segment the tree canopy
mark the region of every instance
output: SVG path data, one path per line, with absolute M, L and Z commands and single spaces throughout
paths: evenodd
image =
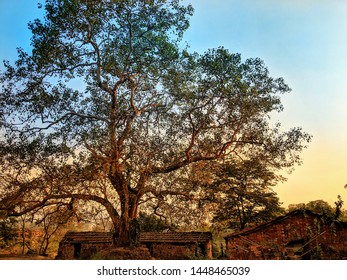
M 119 244 L 128 244 L 131 221 L 136 218 L 140 205 L 164 195 L 179 195 L 180 188 L 166 182 L 172 173 L 180 176 L 180 170 L 189 171 L 195 163 L 210 161 L 218 161 L 224 158 L 246 160 L 255 157 L 275 170 L 291 167 L 301 161 L 299 155 L 311 137 L 300 128 L 282 131 L 280 125 L 271 123 L 269 113 L 283 110 L 280 96 L 290 90 L 282 78 L 272 78 L 263 61 L 258 58 L 242 60 L 241 55 L 231 53 L 223 47 L 207 50 L 204 54 L 192 53 L 181 43 L 184 31 L 188 28 L 193 9 L 190 5 L 185 6 L 178 0 L 46 0 L 44 21 L 37 19 L 30 23 L 32 53 L 18 49 L 18 58 L 14 65 L 4 61 L 6 69 L 1 75 L 0 116 L 1 133 L 0 146 L 1 162 L 0 193 L 0 210 L 3 216 L 15 216 L 54 204 L 70 204 L 76 207 L 76 201 L 91 201 L 102 205 L 108 212 L 118 233 Z
M 310 201 L 307 203 L 292 204 L 288 205 L 288 209 L 289 211 L 300 210 L 308 210 L 325 218 L 332 220 L 345 220 L 345 214 L 342 210 L 342 207 L 344 203 L 340 195 L 337 196 L 337 201 L 334 202 L 335 206 L 335 208 L 334 208 L 327 202 L 323 200 L 318 200 Z
M 226 226 L 230 228 L 242 229 L 253 224 L 258 224 L 272 219 L 284 213 L 284 208 L 282 208 L 279 199 L 276 194 L 272 189 L 277 183 L 283 181 L 282 177 L 277 175 L 263 163 L 255 159 L 247 160 L 240 162 L 229 162 L 221 164 L 216 173 L 216 179 L 210 188 L 212 199 L 217 202 L 217 207 L 214 219 L 215 223 L 222 225 L 227 224 Z

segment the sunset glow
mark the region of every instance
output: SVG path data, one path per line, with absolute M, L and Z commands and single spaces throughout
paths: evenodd
M 322 1 L 305 0 L 297 1 L 277 1 L 273 0 L 255 1 L 218 0 L 212 1 L 190 0 L 195 10 L 190 27 L 184 38 L 192 51 L 203 52 L 210 48 L 223 46 L 232 52 L 241 53 L 243 59 L 257 57 L 263 59 L 273 77 L 282 77 L 293 91 L 283 97 L 284 111 L 280 114 L 273 116 L 273 120 L 282 122 L 284 129 L 299 126 L 312 135 L 313 139 L 308 148 L 302 154 L 303 164 L 299 166 L 290 174 L 286 174 L 288 181 L 274 188 L 284 205 L 322 199 L 332 204 L 336 199 L 337 195 L 341 195 L 343 200 L 347 201 L 347 189 L 343 189 L 347 181 L 347 60 L 347 2 L 342 0 Z M 42 10 L 37 9 L 37 0 L 0 1 L 0 49 L 1 59 L 16 60 L 16 47 L 23 46 L 26 50 L 30 49 L 30 34 L 27 28 L 27 23 L 41 15 Z

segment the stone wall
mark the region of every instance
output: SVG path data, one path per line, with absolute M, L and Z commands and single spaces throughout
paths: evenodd
M 212 246 L 211 244 L 212 234 L 204 232 L 145 232 L 140 234 L 139 239 L 140 245 L 150 252 L 152 257 L 156 259 L 180 259 L 203 258 L 212 258 Z M 60 242 L 57 259 L 89 259 L 94 256 L 103 257 L 98 253 L 102 252 L 106 257 L 105 251 L 111 251 L 116 254 L 119 253 L 113 245 L 113 237 L 111 233 L 99 232 L 68 232 Z M 123 255 L 118 257 L 121 259 L 127 256 Z M 150 258 L 146 255 L 142 254 L 146 259 Z M 116 257 L 114 253 L 112 257 Z
M 106 249 L 110 248 L 110 249 L 114 247 L 110 244 L 102 243 L 66 243 L 64 244 L 60 244 L 58 254 L 56 258 L 57 259 L 73 260 L 74 259 L 89 259 L 99 252 Z
M 88 259 L 95 255 L 98 252 L 107 248 L 111 248 L 113 242 L 113 238 L 111 233 L 103 232 L 68 232 L 61 241 L 59 245 L 58 254 L 56 259 Z
M 150 251 L 152 256 L 157 259 L 184 259 L 201 258 L 205 258 L 212 259 L 212 234 L 208 232 L 144 232 L 140 234 L 139 242 L 146 245 Z
M 197 246 L 196 244 L 185 244 L 179 245 L 160 243 L 153 243 L 150 247 L 150 251 L 152 256 L 156 259 L 167 260 L 179 260 L 190 259 L 196 256 Z
M 250 230 L 235 234 L 226 237 L 227 249 L 227 254 L 230 259 L 340 259 L 347 258 L 347 228 L 346 224 L 326 221 L 320 216 L 309 213 L 303 213 L 297 212 L 291 215 L 288 215 Z

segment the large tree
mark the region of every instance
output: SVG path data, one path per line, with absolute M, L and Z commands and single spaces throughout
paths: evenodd
M 300 160 L 298 155 L 310 137 L 299 128 L 281 132 L 280 125 L 270 124 L 269 113 L 282 110 L 280 94 L 290 91 L 282 78 L 272 78 L 261 59 L 248 59 L 242 62 L 240 54 L 232 54 L 224 48 L 210 50 L 203 54 L 189 53 L 181 42 L 184 31 L 188 28 L 193 7 L 182 5 L 179 0 L 46 0 L 44 21 L 37 19 L 30 23 L 32 53 L 18 49 L 18 59 L 14 65 L 5 61 L 5 70 L 1 75 L 0 115 L 1 119 L 1 194 L 0 209 L 4 216 L 16 216 L 51 204 L 69 203 L 73 206 L 76 200 L 91 201 L 103 205 L 112 219 L 120 244 L 128 244 L 131 221 L 136 218 L 140 204 L 151 197 L 177 194 L 177 190 L 171 189 L 166 184 L 167 175 L 189 168 L 193 163 L 217 160 L 226 156 L 239 158 L 251 152 L 277 169 L 292 166 Z

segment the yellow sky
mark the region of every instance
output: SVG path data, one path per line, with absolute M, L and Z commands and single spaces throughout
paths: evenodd
M 345 209 L 347 204 L 347 191 L 344 187 L 347 183 L 347 172 L 346 168 L 347 154 L 347 145 L 343 144 L 341 138 L 333 139 L 326 141 L 316 138 L 310 144 L 307 150 L 302 154 L 303 160 L 303 164 L 295 168 L 292 174 L 286 174 L 288 180 L 284 183 L 276 187 L 275 190 L 278 194 L 285 207 L 289 204 L 307 202 L 321 199 L 326 201 L 333 205 L 339 194 L 345 202 Z
M 283 97 L 284 112 L 277 117 L 285 129 L 298 126 L 313 136 L 312 142 L 302 154 L 303 164 L 288 176 L 288 181 L 275 188 L 285 206 L 292 203 L 298 203 L 321 199 L 333 203 L 340 193 L 347 209 L 347 189 L 343 189 L 347 181 L 347 8 L 347 0 L 320 1 L 316 0 L 287 0 L 283 1 L 267 0 L 260 1 L 248 0 L 218 0 L 212 1 L 186 0 L 194 5 L 195 13 L 191 20 L 191 25 L 184 39 L 190 46 L 192 51 L 204 52 L 209 48 L 223 46 L 233 52 L 241 53 L 243 58 L 258 57 L 264 60 L 272 76 L 282 77 L 292 89 L 291 93 Z M 37 9 L 37 0 L 23 0 L 19 7 L 17 1 L 0 1 L 0 38 L 7 38 L 0 45 L 1 59 L 13 60 L 18 46 L 29 48 L 30 36 L 27 27 L 27 22 L 39 16 L 42 11 Z
M 285 0 L 281 1 L 269 0 L 256 1 L 252 0 L 217 0 L 212 2 L 197 0 L 186 0 L 194 5 L 195 11 L 186 38 L 192 49 L 200 52 L 221 45 L 233 52 L 241 53 L 243 58 L 258 57 L 264 60 L 272 76 L 283 78 L 293 91 L 283 97 L 284 111 L 272 120 L 282 122 L 284 131 L 298 126 L 313 136 L 313 140 L 302 154 L 303 165 L 296 168 L 294 172 L 287 176 L 289 180 L 275 188 L 285 206 L 292 203 L 299 203 L 322 199 L 332 204 L 337 200 L 337 195 L 341 195 L 347 209 L 347 189 L 343 189 L 347 181 L 347 16 L 347 1 L 343 0 L 320 1 L 316 0 Z

